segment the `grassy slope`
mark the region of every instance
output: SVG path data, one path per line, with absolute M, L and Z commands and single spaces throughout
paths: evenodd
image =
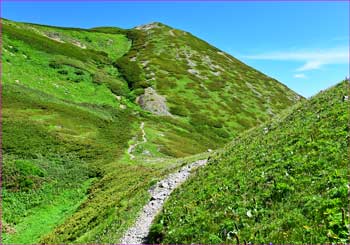
M 103 41 L 121 43 L 108 50 L 103 50 L 113 57 L 119 56 L 128 51 L 131 42 L 123 35 L 84 32 L 76 33 L 76 30 L 51 28 L 27 25 L 4 21 L 3 50 L 3 152 L 4 159 L 3 168 L 3 201 L 4 243 L 36 243 L 44 235 L 52 231 L 55 226 L 62 223 L 75 212 L 86 212 L 87 208 L 95 211 L 95 216 L 91 214 L 92 219 L 101 213 L 97 207 L 102 202 L 111 200 L 98 200 L 90 205 L 84 201 L 96 185 L 103 186 L 99 180 L 107 175 L 107 166 L 113 166 L 120 171 L 109 173 L 109 176 L 117 180 L 131 168 L 135 171 L 145 168 L 136 166 L 130 167 L 114 161 L 122 156 L 133 133 L 132 122 L 137 120 L 131 113 L 130 107 L 124 110 L 119 109 L 120 103 L 127 103 L 126 99 L 117 100 L 114 95 L 123 95 L 128 89 L 126 83 L 118 79 L 118 70 L 111 65 L 105 55 L 77 47 L 68 43 L 62 46 L 59 42 L 46 38 L 40 31 L 50 29 L 51 32 L 60 33 L 61 39 L 77 38 L 89 38 L 90 42 L 85 45 L 92 48 L 99 45 Z M 142 172 L 129 178 L 119 188 L 126 186 L 149 173 Z M 117 187 L 105 185 L 105 189 L 110 191 Z M 111 201 L 110 206 L 119 204 Z M 78 227 L 85 233 L 84 227 Z M 128 195 L 123 197 L 132 200 Z M 90 194 L 90 199 L 95 200 Z M 87 229 L 92 229 L 91 224 Z M 63 240 L 56 236 L 59 241 Z M 125 215 L 121 209 L 120 213 Z M 79 223 L 84 226 L 84 222 Z
M 346 227 L 349 223 L 347 188 L 349 172 L 348 158 L 349 142 L 349 101 L 342 102 L 342 95 L 349 95 L 349 83 L 343 82 L 298 105 L 273 121 L 249 131 L 237 138 L 221 152 L 212 157 L 207 166 L 175 192 L 167 202 L 163 211 L 153 226 L 150 241 L 158 243 L 268 243 L 350 243 L 349 234 Z M 263 128 L 269 128 L 267 133 Z
M 116 241 L 121 234 L 136 216 L 138 211 L 148 199 L 147 189 L 155 181 L 191 159 L 179 161 L 170 159 L 170 156 L 186 156 L 221 146 L 233 135 L 227 128 L 213 121 L 211 127 L 191 120 L 195 117 L 159 117 L 143 111 L 133 102 L 138 90 L 129 86 L 125 74 L 116 68 L 115 61 L 125 54 L 127 58 L 138 52 L 146 57 L 140 50 L 143 44 L 137 38 L 141 31 L 133 31 L 114 28 L 96 28 L 89 30 L 53 27 L 20 23 L 3 20 L 2 73 L 3 97 L 3 179 L 3 205 L 4 243 L 69 242 L 107 242 Z M 128 145 L 141 138 L 139 127 L 141 121 L 145 121 L 145 130 L 149 141 L 138 146 L 135 151 L 137 158 L 132 162 L 125 153 Z M 197 122 L 201 122 L 203 115 L 198 115 Z M 198 88 L 188 89 L 195 94 Z M 148 74 L 141 74 L 140 78 L 145 78 Z
M 147 188 L 160 177 L 191 160 L 165 160 L 170 157 L 158 152 L 157 145 L 150 143 L 140 145 L 136 150 L 137 160 L 129 164 L 130 160 L 125 152 L 131 137 L 140 134 L 138 126 L 141 120 L 146 122 L 146 125 L 155 123 L 167 131 L 175 130 L 179 127 L 169 119 L 163 120 L 144 112 L 129 100 L 134 98 L 125 81 L 119 76 L 119 72 L 112 64 L 114 60 L 128 51 L 131 42 L 126 38 L 125 30 L 113 29 L 116 33 L 103 33 L 104 28 L 99 28 L 92 31 L 67 28 L 60 28 L 18 23 L 4 20 L 3 25 L 3 81 L 3 199 L 3 242 L 8 243 L 67 242 L 115 242 L 136 216 L 138 211 L 148 199 Z M 148 139 L 159 137 L 159 130 L 146 129 Z M 142 151 L 149 150 L 155 155 L 149 157 L 147 166 Z M 72 44 L 79 42 L 87 48 L 83 49 Z M 49 39 L 45 35 L 59 39 L 65 43 Z M 98 47 L 103 48 L 104 53 L 95 52 Z M 125 105 L 127 109 L 120 109 L 120 105 Z M 106 48 L 103 43 L 109 43 Z
M 148 84 L 152 85 L 158 92 L 166 97 L 170 112 L 176 116 L 177 121 L 193 134 L 199 133 L 208 148 L 218 148 L 230 140 L 241 131 L 252 127 L 267 120 L 280 111 L 295 103 L 300 97 L 292 91 L 277 81 L 244 64 L 233 57 L 217 49 L 203 41 L 186 32 L 174 29 L 159 23 L 139 27 L 143 39 L 142 44 L 131 50 L 128 54 L 129 59 L 135 59 L 139 66 L 143 68 L 144 76 Z M 175 155 L 181 155 L 181 149 L 177 144 L 178 140 L 169 135 L 170 143 L 158 138 L 158 144 L 166 143 L 173 150 L 178 148 L 180 152 L 171 152 Z M 181 143 L 187 147 L 196 142 L 187 140 Z M 189 69 L 195 70 L 198 74 L 190 74 Z

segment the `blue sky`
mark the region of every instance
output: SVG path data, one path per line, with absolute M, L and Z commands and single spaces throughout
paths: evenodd
M 319 91 L 335 84 L 349 75 L 349 2 L 274 2 L 141 2 L 120 2 L 116 1 L 98 2 L 39 1 L 35 2 L 27 1 L 2 1 L 2 17 L 17 21 L 40 23 L 51 25 L 79 27 L 114 26 L 129 28 L 154 21 L 158 21 L 179 29 L 186 30 L 234 56 L 249 65 L 280 81 L 307 98 Z

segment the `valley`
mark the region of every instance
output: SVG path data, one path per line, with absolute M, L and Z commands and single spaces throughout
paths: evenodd
M 127 29 L 112 27 L 78 28 L 49 26 L 2 19 L 2 244 L 131 243 L 264 243 L 271 241 L 282 243 L 349 243 L 347 201 L 349 171 L 347 165 L 349 142 L 349 101 L 341 99 L 349 94 L 349 81 L 344 81 L 309 99 L 304 98 L 281 83 L 187 32 L 156 22 Z

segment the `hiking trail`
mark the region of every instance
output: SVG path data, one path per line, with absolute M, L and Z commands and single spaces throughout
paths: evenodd
M 145 243 L 152 223 L 157 214 L 160 212 L 166 200 L 170 195 L 172 191 L 185 181 L 186 181 L 191 174 L 191 170 L 195 168 L 203 166 L 207 163 L 207 158 L 202 160 L 198 160 L 187 165 L 178 170 L 176 173 L 169 174 L 166 178 L 160 181 L 149 189 L 149 192 L 151 196 L 150 200 L 143 208 L 135 222 L 125 233 L 119 242 L 122 244 L 141 244 Z
M 136 148 L 139 145 L 143 143 L 146 143 L 147 141 L 146 134 L 144 128 L 144 122 L 141 122 L 140 128 L 142 132 L 142 141 L 139 141 L 134 144 L 130 145 L 127 152 L 128 152 L 128 156 L 129 155 L 131 160 L 135 159 L 135 155 L 132 154 L 132 153 Z

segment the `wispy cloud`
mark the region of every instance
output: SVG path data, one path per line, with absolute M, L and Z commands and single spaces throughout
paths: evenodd
M 270 60 L 293 61 L 299 61 L 305 64 L 295 70 L 298 71 L 305 71 L 319 69 L 323 66 L 329 64 L 345 64 L 349 62 L 349 51 L 348 47 L 338 47 L 338 48 L 318 50 L 304 50 L 288 51 L 280 52 L 260 53 L 262 54 L 243 56 L 248 59 L 263 60 Z
M 327 64 L 320 61 L 315 60 L 313 61 L 308 61 L 302 66 L 297 69 L 297 71 L 302 71 L 313 70 L 320 69 L 322 65 Z
M 300 79 L 306 78 L 306 75 L 302 73 L 298 73 L 300 74 L 294 74 L 294 78 L 302 78 Z

